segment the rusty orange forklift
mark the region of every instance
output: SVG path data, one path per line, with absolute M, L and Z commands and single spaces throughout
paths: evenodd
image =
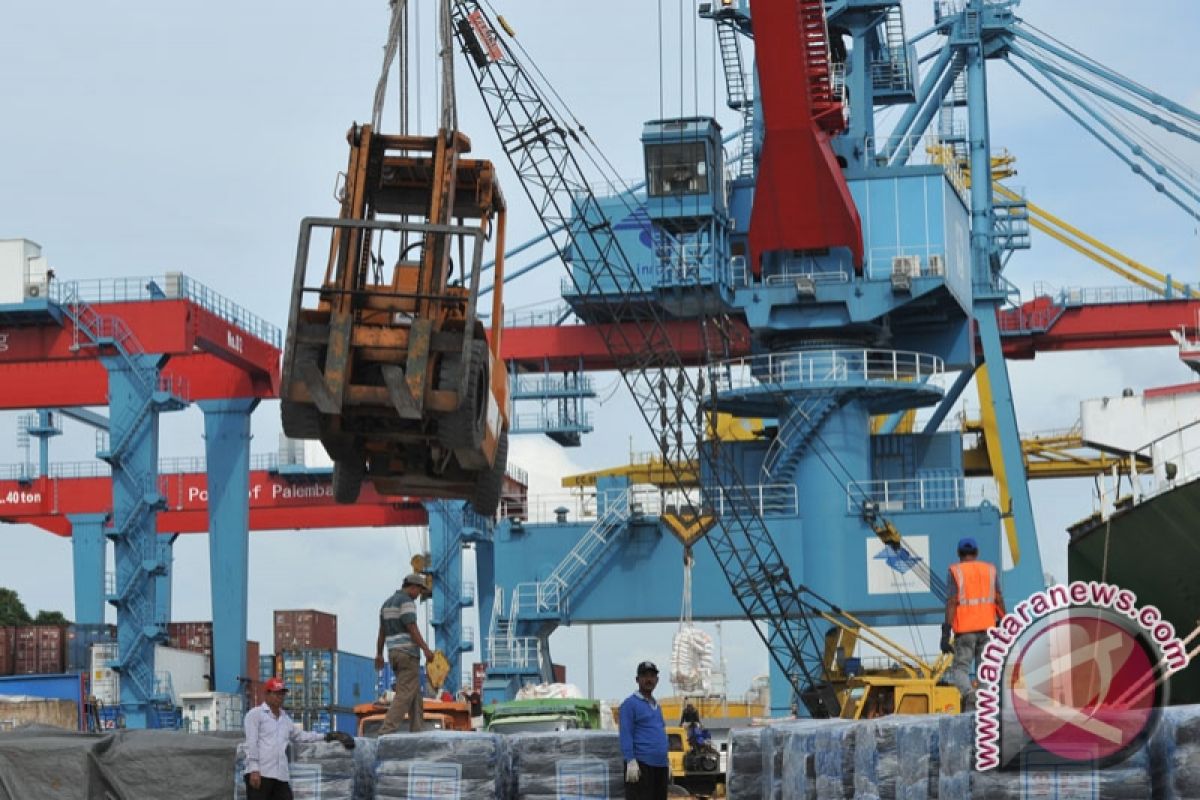
M 500 359 L 505 205 L 492 162 L 461 157 L 470 151 L 470 140 L 461 132 L 443 128 L 436 137 L 376 134 L 371 125 L 356 125 L 349 131 L 350 156 L 338 218 L 305 218 L 301 224 L 282 372 L 281 410 L 284 433 L 293 439 L 319 439 L 333 461 L 333 492 L 337 503 L 355 503 L 365 480 L 383 495 L 465 498 L 483 516 L 496 513 L 508 455 L 508 376 Z M 475 313 L 483 259 L 487 244 L 494 248 L 495 271 L 489 336 Z M 329 235 L 328 257 L 320 283 L 310 284 L 308 270 L 315 229 Z

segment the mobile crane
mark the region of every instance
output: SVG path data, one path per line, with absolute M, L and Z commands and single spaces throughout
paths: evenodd
M 381 92 L 377 92 L 376 124 L 354 125 L 349 132 L 350 153 L 338 218 L 307 218 L 301 221 L 280 390 L 283 430 L 292 439 L 319 439 L 334 463 L 333 492 L 338 503 L 354 503 L 366 479 L 383 495 L 466 498 L 481 515 L 492 516 L 498 505 L 508 450 L 508 385 L 500 354 L 506 206 L 491 162 L 465 158 L 471 142 L 456 126 L 448 28 L 443 24 L 444 47 L 441 127 L 436 136 L 386 135 L 377 131 Z M 486 243 L 494 246 L 495 280 L 489 337 L 475 312 Z M 329 231 L 328 256 L 320 282 L 311 283 L 308 274 L 314 231 Z

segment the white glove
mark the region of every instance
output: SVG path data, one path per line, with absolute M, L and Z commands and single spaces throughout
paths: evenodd
M 625 781 L 628 783 L 637 783 L 640 778 L 640 768 L 638 762 L 635 760 L 630 760 L 626 766 Z

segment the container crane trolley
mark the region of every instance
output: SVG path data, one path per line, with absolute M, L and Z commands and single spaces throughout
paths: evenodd
M 281 407 L 284 434 L 294 439 L 319 439 L 334 463 L 333 490 L 337 502 L 354 503 L 366 479 L 382 494 L 465 498 L 485 517 L 497 509 L 507 456 L 508 400 L 507 374 L 500 361 L 505 203 L 491 162 L 460 157 L 471 150 L 467 136 L 445 127 L 434 137 L 379 134 L 368 123 L 350 128 L 350 153 L 339 218 L 305 218 L 301 224 L 283 365 Z M 490 344 L 476 312 L 484 247 L 493 244 L 496 269 Z M 308 276 L 313 232 L 328 230 L 329 254 L 321 282 L 311 285 Z

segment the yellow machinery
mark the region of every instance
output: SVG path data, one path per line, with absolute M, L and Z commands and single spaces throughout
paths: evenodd
M 507 459 L 508 383 L 500 352 L 506 207 L 491 161 L 467 159 L 471 141 L 457 129 L 453 93 L 451 33 L 444 6 L 442 32 L 443 87 L 440 129 L 436 136 L 383 135 L 372 124 L 354 125 L 348 134 L 350 153 L 338 218 L 307 218 L 301 222 L 280 389 L 283 432 L 293 439 L 319 439 L 334 463 L 333 492 L 338 503 L 355 502 L 366 479 L 383 495 L 467 498 L 478 512 L 489 517 L 497 508 Z M 493 248 L 495 267 L 490 336 L 476 315 L 485 246 Z M 313 234 L 329 235 L 328 258 L 308 279 Z M 382 119 L 383 80 L 376 92 L 375 120 Z M 398 29 L 400 6 L 393 5 L 393 31 Z M 388 60 L 396 54 L 392 40 Z
M 365 478 L 382 494 L 469 498 L 478 512 L 491 516 L 498 503 L 507 454 L 507 375 L 499 359 L 505 206 L 491 162 L 458 158 L 471 147 L 462 133 L 444 130 L 436 137 L 383 136 L 364 125 L 351 129 L 347 185 L 339 219 L 304 219 L 300 237 L 283 368 L 281 395 L 284 433 L 294 439 L 319 439 L 334 462 L 333 487 L 337 502 L 354 502 Z M 490 239 L 495 249 L 496 269 L 490 346 L 475 311 L 485 241 Z M 320 284 L 310 287 L 306 281 L 311 234 L 318 226 L 332 230 L 328 261 Z M 391 269 L 385 269 L 385 245 L 397 245 Z M 462 274 L 452 282 L 455 248 Z
M 838 695 L 842 719 L 863 719 L 894 714 L 960 713 L 962 700 L 956 687 L 940 684 L 951 662 L 950 655 L 940 655 L 932 664 L 846 612 L 831 606 L 829 610 L 816 612 L 818 616 L 834 626 L 826 637 L 825 670 Z M 860 641 L 881 653 L 883 664 L 873 665 L 854 655 Z

